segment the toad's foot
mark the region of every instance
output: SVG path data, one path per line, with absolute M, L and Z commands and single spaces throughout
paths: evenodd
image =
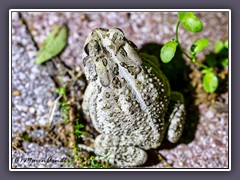
M 143 150 L 137 147 L 133 146 L 121 145 L 123 144 L 118 142 L 119 138 L 115 136 L 103 134 L 101 134 L 96 138 L 95 143 L 95 150 L 96 154 L 97 154 L 105 160 L 106 160 L 111 164 L 115 165 L 119 167 L 128 167 L 137 166 L 141 165 L 145 163 L 147 159 L 147 153 Z M 126 144 L 128 144 L 127 141 Z
M 185 120 L 185 108 L 183 96 L 181 93 L 177 92 L 173 92 L 171 93 L 170 102 L 166 118 L 170 119 L 169 120 L 169 125 L 167 133 L 167 139 L 172 143 L 176 143 L 180 138 L 182 134 L 184 126 Z

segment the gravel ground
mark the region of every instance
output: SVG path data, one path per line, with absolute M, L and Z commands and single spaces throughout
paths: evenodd
M 12 95 L 12 136 L 16 137 L 20 131 L 25 131 L 27 127 L 35 126 L 35 124 L 44 125 L 47 123 L 49 111 L 49 105 L 54 98 L 55 86 L 45 67 L 36 65 L 34 60 L 36 56 L 36 48 L 31 38 L 27 33 L 26 28 L 20 21 L 18 13 L 13 13 L 12 20 Z M 62 155 L 61 149 L 47 144 L 43 148 L 33 143 L 24 143 L 23 149 L 27 152 L 23 153 L 18 151 L 12 151 L 13 162 L 11 167 L 22 168 L 45 167 L 50 167 L 54 168 L 59 167 L 64 167 L 63 163 L 56 163 L 51 160 L 43 166 L 41 162 L 34 162 L 30 160 L 23 163 L 24 159 L 29 158 L 36 160 L 46 159 L 46 157 L 51 157 L 55 160 L 59 159 Z M 43 135 L 44 131 L 35 131 L 34 134 L 38 137 Z
M 131 13 L 123 12 L 38 12 L 23 12 L 22 17 L 28 25 L 29 30 L 37 44 L 40 45 L 54 24 L 62 23 L 66 23 L 69 29 L 68 45 L 60 57 L 65 63 L 71 67 L 78 65 L 82 65 L 81 53 L 83 44 L 88 34 L 93 28 L 100 27 L 108 28 L 113 27 L 121 28 L 125 33 L 126 37 L 131 40 L 140 48 L 147 43 L 154 42 L 159 44 L 163 44 L 174 37 L 175 28 L 177 21 L 177 13 L 173 12 L 133 12 Z M 24 131 L 27 125 L 42 124 L 46 123 L 49 107 L 54 97 L 55 86 L 45 67 L 35 65 L 34 60 L 36 53 L 36 48 L 26 29 L 25 24 L 19 19 L 19 15 L 17 12 L 12 15 L 12 102 L 12 133 L 15 137 L 19 131 Z M 170 166 L 176 168 L 228 168 L 228 112 L 224 111 L 220 111 L 212 105 L 207 105 L 201 102 L 197 107 L 199 115 L 194 119 L 198 118 L 194 137 L 190 142 L 186 143 L 182 141 L 175 146 L 170 148 L 162 148 L 158 149 L 161 154 Z M 183 46 L 189 49 L 193 41 L 199 38 L 209 38 L 211 42 L 210 46 L 199 55 L 199 59 L 203 59 L 205 55 L 213 50 L 214 43 L 218 40 L 226 40 L 228 37 L 228 14 L 221 12 L 201 12 L 196 15 L 202 20 L 204 27 L 203 32 L 196 34 L 187 32 L 181 28 L 179 32 L 179 36 Z M 34 159 L 40 159 L 46 157 L 53 157 L 53 159 L 58 159 L 67 156 L 66 149 L 62 148 L 58 148 L 47 144 L 43 146 L 39 146 L 33 143 L 24 143 L 24 150 L 28 153 L 23 157 L 30 157 Z M 57 168 L 70 166 L 62 163 L 47 163 L 35 162 L 21 163 L 14 161 L 15 157 L 22 153 L 14 150 L 12 166 L 16 168 L 26 167 L 29 168 L 35 167 L 42 168 L 46 167 Z M 228 91 L 219 95 L 216 100 L 228 106 Z M 165 163 L 159 163 L 151 167 L 166 167 Z M 189 129 L 184 130 L 189 132 Z
M 49 107 L 48 106 L 48 101 L 53 98 L 55 86 L 49 75 L 43 66 L 37 66 L 33 60 L 36 56 L 36 50 L 30 36 L 27 34 L 26 27 L 21 24 L 19 17 L 17 13 L 13 13 L 12 28 L 12 89 L 13 93 L 12 106 L 12 133 L 15 134 L 20 130 L 25 130 L 25 125 L 32 125 L 35 123 L 45 124 L 46 122 Z

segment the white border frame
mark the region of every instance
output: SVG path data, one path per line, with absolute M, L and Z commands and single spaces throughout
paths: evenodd
M 9 12 L 9 171 L 231 171 L 231 10 L 229 9 L 10 9 Z M 154 169 L 141 168 L 137 169 L 130 169 L 126 168 L 122 169 L 92 169 L 88 168 L 84 169 L 76 169 L 72 168 L 66 169 L 59 168 L 59 169 L 52 168 L 44 169 L 38 168 L 40 169 L 35 169 L 31 168 L 27 169 L 18 169 L 12 168 L 12 144 L 11 146 L 12 140 L 11 138 L 12 134 L 12 114 L 11 110 L 12 102 L 12 61 L 11 63 L 12 57 L 12 46 L 11 42 L 12 36 L 12 29 L 11 25 L 12 17 L 12 12 L 24 12 L 22 11 L 41 12 L 48 12 L 52 11 L 59 12 L 63 11 L 74 12 L 74 11 L 85 12 L 91 11 L 92 12 L 114 12 L 112 11 L 119 12 L 161 12 L 172 12 L 187 11 L 202 12 L 204 11 L 217 12 L 221 11 L 229 13 L 229 26 L 228 30 L 229 36 L 229 73 L 229 103 L 229 123 L 228 146 L 228 151 L 229 149 L 228 156 L 228 164 L 229 168 L 214 168 L 210 169 L 204 168 L 186 168 L 182 169 L 178 168 L 168 169 L 163 168 L 163 169 L 158 168 Z

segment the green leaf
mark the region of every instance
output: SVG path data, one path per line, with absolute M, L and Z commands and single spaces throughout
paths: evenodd
M 174 56 L 176 51 L 177 45 L 178 47 L 178 42 L 177 42 L 174 40 L 167 42 L 162 48 L 161 50 L 160 57 L 163 62 L 166 63 L 170 62 Z
M 209 42 L 209 40 L 205 38 L 201 38 L 203 39 L 199 39 L 196 41 L 194 43 L 191 47 L 190 52 L 191 55 L 194 55 L 198 53 L 208 46 Z
M 202 22 L 195 16 L 193 12 L 178 12 L 178 16 L 179 20 L 185 29 L 186 29 L 192 32 L 201 32 L 203 27 Z
M 67 27 L 65 26 L 56 25 L 51 32 L 47 37 L 40 48 L 37 55 L 36 62 L 37 64 L 41 64 L 60 54 L 67 44 Z
M 213 69 L 214 68 L 205 68 L 207 69 L 203 69 L 201 72 L 204 74 L 208 73 L 212 73 Z
M 217 89 L 218 85 L 218 79 L 214 73 L 213 72 L 209 72 L 205 74 L 203 78 L 203 86 L 206 92 L 211 93 L 213 92 Z
M 227 39 L 224 43 L 224 47 L 228 49 L 228 41 Z
M 58 95 L 66 95 L 66 88 L 62 87 L 58 88 L 56 88 L 56 91 Z
M 221 65 L 224 67 L 227 67 L 228 65 L 228 58 L 226 58 L 221 61 Z
M 223 50 L 224 46 L 223 42 L 221 41 L 217 41 L 214 46 L 214 52 L 217 54 L 221 52 Z
M 191 60 L 192 62 L 196 62 L 196 58 L 194 54 L 192 54 L 192 59 Z

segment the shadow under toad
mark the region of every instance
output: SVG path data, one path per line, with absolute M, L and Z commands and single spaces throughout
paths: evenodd
M 183 133 L 180 139 L 177 143 L 173 144 L 168 142 L 165 137 L 160 147 L 156 150 L 151 150 L 147 152 L 149 156 L 148 161 L 143 166 L 149 166 L 158 164 L 161 160 L 158 157 L 157 151 L 165 149 L 171 149 L 181 144 L 187 144 L 193 141 L 195 137 L 197 126 L 199 122 L 199 112 L 198 107 L 194 105 L 194 99 L 196 96 L 194 89 L 191 84 L 191 80 L 189 79 L 188 74 L 192 72 L 188 66 L 187 66 L 185 61 L 182 57 L 181 51 L 177 48 L 175 56 L 171 62 L 164 64 L 160 59 L 160 52 L 162 45 L 155 43 L 146 43 L 140 50 L 140 52 L 145 53 L 156 56 L 159 60 L 161 69 L 168 79 L 170 83 L 171 89 L 173 91 L 177 91 L 182 93 L 185 99 L 186 113 L 186 118 Z

